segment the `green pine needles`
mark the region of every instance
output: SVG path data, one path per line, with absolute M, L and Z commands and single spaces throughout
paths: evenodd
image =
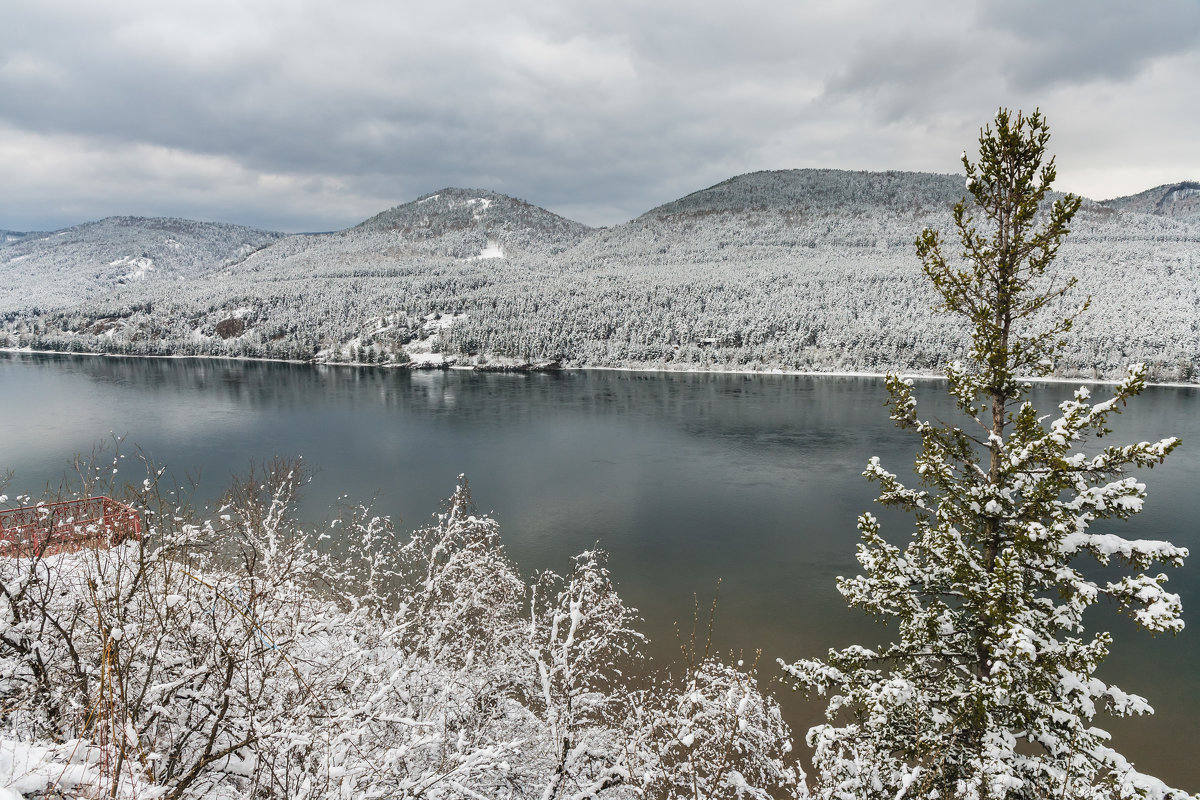
M 922 448 L 914 466 L 922 488 L 909 488 L 873 458 L 863 474 L 880 485 L 879 501 L 914 516 L 912 539 L 903 549 L 886 541 L 873 514 L 859 517 L 861 575 L 837 582 L 848 602 L 896 625 L 897 640 L 874 651 L 857 645 L 784 667 L 800 689 L 828 696 L 827 723 L 810 729 L 817 796 L 827 798 L 1181 798 L 1187 796 L 1138 771 L 1109 744 L 1096 716 L 1150 713 L 1148 702 L 1094 677 L 1111 644 L 1111 634 L 1084 630 L 1084 611 L 1106 598 L 1150 632 L 1178 632 L 1183 626 L 1179 597 L 1163 588 L 1167 576 L 1147 571 L 1155 562 L 1180 566 L 1188 552 L 1167 542 L 1128 539 L 1090 530 L 1095 521 L 1127 518 L 1141 510 L 1146 487 L 1125 471 L 1159 463 L 1180 443 L 1177 439 L 1102 448 L 1095 456 L 1079 452 L 1085 438 L 1104 435 L 1109 419 L 1145 386 L 1144 368 L 1134 365 L 1109 400 L 1093 404 L 1085 387 L 1059 406 L 1059 417 L 1049 422 L 1024 398 L 1030 389 L 1021 376 L 1046 376 L 1073 318 L 1052 319 L 1049 307 L 1074 285 L 1049 269 L 1081 200 L 1069 194 L 1049 203 L 1056 166 L 1045 154 L 1050 132 L 1042 115 L 1001 110 L 981 135 L 978 162 L 963 158 L 972 203 L 964 198 L 953 210 L 962 255 L 948 258 L 941 235 L 927 229 L 915 243 L 926 273 L 941 296 L 944 310 L 963 316 L 971 328 L 969 359 L 946 368 L 950 391 L 965 418 L 962 427 L 920 419 L 910 381 L 892 375 L 887 382 L 894 422 L 920 435 Z M 1131 567 L 1119 580 L 1098 580 L 1083 571 L 1089 562 L 1107 564 L 1114 559 Z

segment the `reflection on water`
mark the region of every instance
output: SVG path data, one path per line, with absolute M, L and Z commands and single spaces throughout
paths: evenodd
M 888 421 L 882 382 L 875 379 L 597 372 L 524 375 L 396 371 L 206 360 L 160 360 L 0 354 L 0 468 L 18 471 L 12 490 L 34 490 L 61 473 L 71 456 L 116 433 L 167 465 L 177 476 L 198 475 L 210 498 L 252 461 L 299 454 L 318 469 L 306 506 L 316 519 L 343 493 L 368 500 L 409 528 L 423 524 L 465 471 L 482 510 L 494 510 L 510 553 L 524 571 L 566 568 L 569 556 L 597 542 L 610 551 L 612 569 L 627 600 L 642 610 L 655 654 L 667 659 L 677 652 L 672 622 L 690 623 L 694 592 L 705 605 L 721 578 L 716 639 L 721 649 L 763 649 L 767 676 L 774 659 L 817 655 L 833 645 L 880 642 L 888 632 L 846 607 L 834 587 L 835 576 L 856 571 L 854 517 L 871 506 L 873 491 L 859 474 L 870 455 L 903 475 L 915 454 L 915 441 Z M 1200 790 L 1200 765 L 1182 752 L 1200 738 L 1200 637 L 1195 623 L 1174 640 L 1132 632 L 1105 607 L 1091 617 L 1118 635 L 1105 675 L 1127 690 L 1145 694 L 1160 711 L 1151 719 L 1111 724 L 1119 746 L 1143 768 L 1191 791 Z M 1121 418 L 1113 442 L 1181 436 L 1185 443 L 1164 466 L 1142 476 L 1151 489 L 1145 512 L 1132 522 L 1109 527 L 1142 538 L 1167 538 L 1195 552 L 1192 563 L 1171 576 L 1189 621 L 1200 621 L 1200 389 L 1150 388 Z M 917 386 L 926 414 L 950 419 L 954 412 L 937 382 Z M 803 730 L 821 710 L 781 689 L 793 726 Z M 1074 387 L 1048 384 L 1034 390 L 1034 404 L 1048 414 Z M 904 518 L 881 513 L 887 536 L 904 537 Z

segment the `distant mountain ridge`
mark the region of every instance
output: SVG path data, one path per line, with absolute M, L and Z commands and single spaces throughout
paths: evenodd
M 39 232 L 23 232 L 0 229 L 0 247 L 16 242 L 31 236 L 43 235 Z
M 905 371 L 937 372 L 946 361 L 966 354 L 961 330 L 940 314 L 913 250 L 913 240 L 925 226 L 952 233 L 950 207 L 966 194 L 963 176 L 902 172 L 856 172 L 806 169 L 748 173 L 691 193 L 617 226 L 591 228 L 515 198 L 483 189 L 446 188 L 393 207 L 341 232 L 291 235 L 176 220 L 113 218 L 50 234 L 26 235 L 0 246 L 0 346 L 125 353 L 214 355 L 433 366 L 509 367 L 542 364 L 690 369 Z M 1060 375 L 1114 376 L 1132 361 L 1146 361 L 1155 379 L 1195 381 L 1200 375 L 1200 222 L 1191 215 L 1197 186 L 1186 182 L 1111 201 L 1085 203 L 1059 256 L 1061 270 L 1080 277 L 1073 301 L 1093 300 L 1057 370 Z
M 0 252 L 0 309 L 35 300 L 49 306 L 74 303 L 131 282 L 190 279 L 216 266 L 241 258 L 277 240 L 282 235 L 231 224 L 199 222 L 175 218 L 150 218 L 119 216 L 86 223 L 50 233 L 29 233 L 8 242 Z
M 1140 213 L 1192 221 L 1200 220 L 1200 181 L 1184 181 L 1179 183 L 1162 185 L 1134 195 L 1101 201 L 1099 205 L 1121 211 Z
M 652 209 L 637 219 L 661 218 L 682 215 L 777 210 L 863 211 L 884 208 L 896 210 L 943 210 L 959 200 L 964 194 L 962 176 L 894 171 L 872 172 L 823 169 L 797 169 L 791 170 L 755 172 L 737 176 Z

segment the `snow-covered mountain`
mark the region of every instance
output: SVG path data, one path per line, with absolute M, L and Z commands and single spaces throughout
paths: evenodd
M 1125 212 L 1133 212 L 1167 217 L 1195 222 L 1200 221 L 1200 181 L 1185 181 L 1180 183 L 1163 185 L 1134 195 L 1102 201 L 1103 206 Z
M 756 172 L 734 177 L 648 211 L 640 220 L 701 216 L 722 213 L 742 213 L 775 209 L 793 213 L 819 213 L 862 214 L 884 210 L 892 213 L 943 211 L 959 200 L 964 192 L 962 176 L 904 172 L 854 172 L 824 169 L 798 169 L 794 170 Z
M 936 370 L 966 350 L 958 321 L 933 313 L 938 301 L 921 272 L 912 241 L 928 225 L 951 233 L 950 206 L 964 194 L 961 175 L 794 170 L 740 175 L 656 208 L 622 225 L 592 229 L 518 200 L 483 190 L 445 189 L 390 209 L 350 229 L 330 234 L 281 237 L 247 255 L 232 243 L 174 281 L 117 279 L 137 271 L 135 262 L 111 263 L 138 254 L 105 250 L 103 265 L 121 273 L 109 279 L 108 290 L 34 314 L 0 298 L 0 345 L 143 353 L 185 353 L 394 363 L 504 365 L 557 362 L 565 365 L 656 366 L 672 369 Z M 1146 361 L 1159 380 L 1196 380 L 1200 369 L 1200 222 L 1181 214 L 1169 215 L 1087 201 L 1059 255 L 1061 269 L 1080 278 L 1073 302 L 1093 298 L 1058 369 L 1063 375 L 1112 376 L 1131 361 Z M 41 257 L 66 266 L 78 261 L 69 250 L 55 251 L 52 234 Z M 0 249 L 5 265 L 23 243 Z
M 358 232 L 391 232 L 398 239 L 416 248 L 429 243 L 446 254 L 461 257 L 475 257 L 491 246 L 493 258 L 497 251 L 532 250 L 559 252 L 577 242 L 590 231 L 588 227 L 523 201 L 493 191 L 474 189 L 444 188 L 414 201 L 391 208 L 361 223 L 351 230 Z
M 216 266 L 237 260 L 277 240 L 280 235 L 230 224 L 208 223 L 170 218 L 112 217 L 50 233 L 7 234 L 6 243 L 0 250 L 0 311 L 34 306 L 45 308 L 68 306 L 104 294 L 126 284 L 189 280 Z

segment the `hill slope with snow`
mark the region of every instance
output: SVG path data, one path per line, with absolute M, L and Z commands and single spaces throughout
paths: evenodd
M 4 237 L 8 241 L 0 250 L 0 311 L 34 306 L 46 308 L 69 306 L 106 293 L 126 284 L 189 280 L 214 267 L 237 260 L 277 240 L 280 235 L 235 225 L 166 218 L 112 217 L 50 233 L 33 233 Z
M 655 208 L 642 215 L 641 220 L 780 209 L 795 213 L 831 211 L 844 214 L 858 214 L 882 211 L 895 212 L 944 211 L 962 197 L 962 176 L 904 172 L 853 172 L 825 169 L 799 169 L 794 170 L 756 172 L 734 177 Z
M 0 325 L 0 345 L 140 353 L 183 353 L 387 363 L 506 365 L 555 362 L 577 366 L 651 366 L 672 369 L 774 369 L 932 372 L 966 352 L 959 321 L 932 312 L 938 301 L 922 274 L 912 242 L 925 226 L 945 230 L 953 253 L 950 206 L 963 195 L 961 175 L 793 170 L 740 175 L 656 208 L 622 225 L 592 229 L 515 199 L 484 190 L 446 189 L 395 207 L 340 233 L 282 237 L 254 252 L 199 269 L 174 281 L 133 280 L 56 311 L 11 314 Z M 1085 202 L 1059 255 L 1060 270 L 1080 278 L 1072 303 L 1092 299 L 1057 370 L 1071 376 L 1114 376 L 1131 361 L 1146 361 L 1158 380 L 1196 380 L 1200 367 L 1200 225 L 1185 214 L 1160 213 L 1166 202 L 1182 209 L 1190 194 L 1171 201 L 1125 204 Z
M 1200 181 L 1186 181 L 1180 183 L 1163 185 L 1134 195 L 1102 201 L 1100 205 L 1120 211 L 1154 215 L 1195 222 L 1200 222 Z
M 523 201 L 490 190 L 446 188 L 382 212 L 352 228 L 351 232 L 390 232 L 411 245 L 428 242 L 441 242 L 443 252 L 463 258 L 486 249 L 488 240 L 501 249 L 535 250 L 544 249 L 561 252 L 565 247 L 577 242 L 590 231 L 588 227 Z M 445 246 L 449 240 L 466 246 L 451 249 Z M 477 249 L 481 235 L 484 240 L 484 248 Z

